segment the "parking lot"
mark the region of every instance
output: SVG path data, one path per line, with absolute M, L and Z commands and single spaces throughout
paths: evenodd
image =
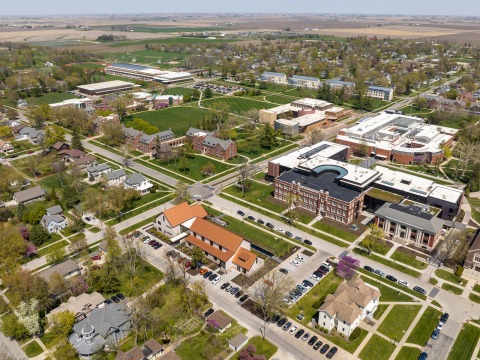
M 208 87 L 214 92 L 226 95 L 233 95 L 234 93 L 243 91 L 247 90 L 246 88 L 238 86 L 218 85 L 202 83 L 198 83 L 193 86 L 193 88 L 204 91 Z

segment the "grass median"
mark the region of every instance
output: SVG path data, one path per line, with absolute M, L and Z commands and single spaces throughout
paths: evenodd
M 458 335 L 454 344 L 452 348 L 447 359 L 448 360 L 471 359 L 475 349 L 477 343 L 480 338 L 480 328 L 470 324 L 465 324 Z
M 371 259 L 388 267 L 390 267 L 401 272 L 416 278 L 420 278 L 420 272 L 416 271 L 405 266 L 377 255 L 373 254 L 368 255 L 360 249 L 356 247 L 353 251 L 358 254 L 369 257 Z
M 423 346 L 427 343 L 433 330 L 435 329 L 442 314 L 441 312 L 429 306 L 424 312 L 413 330 L 410 334 L 406 342 Z

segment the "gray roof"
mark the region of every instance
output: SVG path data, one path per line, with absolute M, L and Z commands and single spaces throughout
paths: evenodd
M 108 181 L 109 180 L 114 180 L 124 176 L 126 176 L 125 170 L 121 169 L 117 169 L 119 170 L 115 170 L 106 174 L 105 175 Z
M 38 186 L 24 190 L 20 191 L 14 194 L 15 200 L 19 203 L 26 202 L 40 197 L 45 195 L 45 191 L 43 190 Z
M 123 130 L 125 135 L 130 135 L 128 136 L 135 137 L 137 136 L 142 132 L 140 131 L 130 127 L 124 127 Z
M 189 136 L 195 136 L 195 134 L 200 133 L 205 133 L 209 135 L 213 134 L 215 132 L 211 132 L 207 130 L 202 130 L 197 128 L 191 127 L 187 130 L 186 135 Z
M 77 264 L 72 260 L 69 259 L 62 262 L 44 270 L 40 271 L 37 275 L 48 281 L 48 280 L 52 274 L 56 272 L 63 276 L 64 276 L 75 271 L 80 270 Z
M 376 86 L 369 86 L 368 89 L 371 90 L 376 91 L 391 92 L 394 90 L 391 88 Z
M 461 100 L 457 100 L 444 98 L 443 97 L 432 94 L 423 94 L 422 96 L 427 100 L 431 100 L 436 101 L 442 104 L 453 105 L 459 105 L 464 107 L 466 105 L 465 101 Z
M 65 219 L 63 216 L 59 215 L 43 215 L 41 222 L 43 224 L 47 227 L 52 222 L 59 224 L 65 221 Z
M 330 79 L 325 81 L 327 82 L 325 83 L 330 84 L 336 84 L 345 86 L 349 87 L 350 86 L 354 86 L 355 84 L 354 82 L 344 81 L 337 79 Z
M 240 333 L 238 334 L 230 340 L 229 344 L 236 348 L 241 345 L 246 341 L 248 340 L 248 337 L 243 334 L 244 333 Z
M 29 126 L 22 128 L 19 132 L 19 134 L 24 135 L 26 135 L 31 138 L 35 138 L 39 136 L 39 135 L 43 135 L 45 133 L 41 130 L 39 131 L 31 127 L 27 127 Z
M 129 174 L 124 182 L 132 186 L 136 185 L 140 185 L 144 180 L 145 182 L 145 178 L 142 174 L 138 173 L 131 173 L 133 174 Z
M 140 142 L 148 144 L 152 141 L 158 136 L 161 142 L 162 141 L 172 139 L 175 137 L 173 132 L 170 129 L 165 131 L 154 134 L 149 135 L 144 133 L 140 139 Z
M 423 230 L 431 234 L 437 234 L 442 228 L 445 221 L 431 214 L 420 207 L 412 205 L 407 205 L 386 203 L 375 212 L 376 215 L 410 226 L 417 229 Z
M 73 329 L 76 334 L 81 335 L 82 333 L 82 329 L 87 326 L 93 326 L 95 332 L 99 334 L 105 338 L 110 334 L 111 328 L 118 328 L 122 325 L 129 321 L 128 315 L 124 312 L 115 310 L 114 307 L 108 305 L 102 308 L 97 308 L 93 309 L 90 315 L 85 319 L 79 322 L 74 325 Z
M 296 79 L 300 80 L 315 81 L 319 81 L 319 78 L 314 77 L 302 76 L 298 75 L 294 75 L 290 78 L 293 80 L 298 80 Z
M 52 215 L 57 215 L 62 213 L 63 211 L 60 205 L 56 205 L 47 209 L 46 210 L 47 214 Z
M 287 75 L 284 73 L 272 72 L 268 72 L 266 71 L 261 75 L 266 76 L 275 76 L 284 77 Z
M 204 145 L 210 147 L 215 147 L 218 143 L 224 150 L 227 149 L 230 144 L 234 142 L 231 139 L 225 140 L 214 137 L 210 135 L 209 135 L 207 136 L 206 136 L 202 143 Z
M 101 163 L 103 164 L 93 165 L 91 166 L 86 169 L 88 173 L 92 173 L 99 172 L 107 170 L 111 168 L 109 164 L 105 163 Z

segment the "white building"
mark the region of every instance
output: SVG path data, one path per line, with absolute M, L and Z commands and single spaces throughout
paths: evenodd
M 288 79 L 287 75 L 283 73 L 271 72 L 265 72 L 260 76 L 260 80 L 264 81 L 269 82 L 280 84 L 288 85 Z
M 367 97 L 378 99 L 386 101 L 392 101 L 393 99 L 393 95 L 394 89 L 392 88 L 381 87 L 375 86 L 369 86 L 367 92 Z
M 68 99 L 61 102 L 55 103 L 48 105 L 52 108 L 75 107 L 81 109 L 85 109 L 90 106 L 92 106 L 92 100 L 89 98 L 74 98 L 72 99 Z
M 146 178 L 141 174 L 139 173 L 135 173 L 127 175 L 123 182 L 124 183 L 124 187 L 128 189 L 133 189 L 138 191 L 143 195 L 149 193 L 151 188 L 153 187 L 153 184 Z
M 208 214 L 200 204 L 195 204 L 191 206 L 186 202 L 185 202 L 164 211 L 157 218 L 154 224 L 155 228 L 167 236 L 172 238 L 179 235 L 186 230 L 181 227 L 182 223 L 197 217 L 200 218 L 205 218 Z
M 305 88 L 309 88 L 318 89 L 321 85 L 319 78 L 296 75 L 294 75 L 289 80 L 290 84 L 296 86 Z
M 376 310 L 379 302 L 380 292 L 378 288 L 364 282 L 361 278 L 357 277 L 346 283 L 341 283 L 338 287 L 334 294 L 327 295 L 324 302 L 319 309 L 317 323 L 322 327 L 330 331 L 335 327 L 337 332 L 349 337 L 354 329 L 359 326 L 361 320 L 368 316 L 371 317 Z

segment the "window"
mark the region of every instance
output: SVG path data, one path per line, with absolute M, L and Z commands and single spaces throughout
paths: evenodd
M 475 263 L 476 262 L 480 262 L 480 254 L 476 254 L 474 258 Z

